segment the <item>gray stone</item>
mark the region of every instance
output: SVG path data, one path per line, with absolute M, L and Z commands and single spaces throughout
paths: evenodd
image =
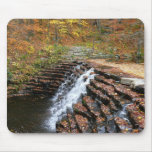
M 144 88 L 144 79 L 134 78 L 123 78 L 125 77 L 121 78 L 120 84 L 121 83 L 127 85 L 128 85 L 132 88 L 136 89 L 137 88 Z

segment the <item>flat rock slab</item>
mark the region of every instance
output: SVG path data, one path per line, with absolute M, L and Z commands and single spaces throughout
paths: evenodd
M 120 83 L 123 84 L 128 85 L 132 88 L 136 89 L 137 88 L 144 88 L 144 79 L 134 78 L 123 78 L 125 77 L 121 78 L 121 79 Z

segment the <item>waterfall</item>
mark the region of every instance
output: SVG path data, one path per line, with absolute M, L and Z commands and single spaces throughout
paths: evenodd
M 67 109 L 71 110 L 72 112 L 72 105 L 77 103 L 81 97 L 81 95 L 83 95 L 87 93 L 86 89 L 86 85 L 90 83 L 90 79 L 94 79 L 95 74 L 92 74 L 90 73 L 95 71 L 93 70 L 95 69 L 91 68 L 83 74 L 79 76 L 80 77 L 76 79 L 76 78 L 73 74 L 63 83 L 62 83 L 54 97 L 51 99 L 53 103 L 50 108 L 51 117 L 50 118 L 47 122 L 48 126 L 49 127 L 51 132 L 55 132 L 56 130 L 56 123 L 63 118 L 63 117 L 66 113 Z M 70 79 L 75 79 L 75 83 L 72 84 L 72 88 L 71 86 L 69 91 L 68 89 L 68 83 L 72 80 Z M 84 79 L 85 75 L 87 79 L 85 81 Z

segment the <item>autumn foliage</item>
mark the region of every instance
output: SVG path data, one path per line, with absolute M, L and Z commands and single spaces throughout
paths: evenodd
M 68 52 L 68 48 L 74 45 L 88 47 L 94 50 L 93 54 L 98 54 L 99 52 L 109 54 L 123 56 L 130 56 L 134 59 L 138 57 L 142 57 L 142 59 L 144 55 L 143 34 L 144 26 L 140 20 L 136 19 L 101 19 L 103 20 L 95 19 L 90 20 L 82 19 L 62 19 L 58 20 L 36 19 L 14 19 L 9 22 L 8 27 L 7 39 L 8 61 L 8 81 L 12 83 L 21 83 L 28 80 L 28 79 L 44 67 L 50 66 L 62 60 L 62 56 Z

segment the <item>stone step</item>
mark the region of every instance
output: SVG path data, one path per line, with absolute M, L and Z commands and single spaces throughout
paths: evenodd
M 79 74 L 80 75 L 81 75 L 85 72 L 80 69 L 76 69 L 76 70 Z
M 60 122 L 56 124 L 56 132 L 59 133 L 70 133 L 71 132 L 68 120 L 66 119 L 68 118 L 65 118 L 60 121 Z
M 43 94 L 48 94 L 53 93 L 58 89 L 54 88 L 50 88 L 49 90 L 46 90 L 42 88 L 35 88 L 31 90 L 32 92 L 38 94 L 38 93 Z
M 95 86 L 95 89 L 101 90 L 103 93 L 110 97 L 112 97 L 118 94 L 116 93 L 113 86 L 107 85 L 103 83 L 99 82 L 95 80 L 91 80 L 90 83 L 94 88 Z
M 119 117 L 115 117 L 114 120 L 118 130 L 118 132 L 124 133 L 128 133 L 132 132 L 132 125 L 128 124 L 129 123 L 125 120 Z
M 48 80 L 50 80 L 63 82 L 64 81 L 64 77 L 55 77 L 51 76 L 53 77 Z M 42 80 L 41 79 L 41 81 L 42 81 Z
M 64 77 L 65 75 L 65 73 L 60 73 L 52 72 L 51 74 L 50 72 L 48 76 L 43 75 L 38 77 L 39 78 L 44 78 L 42 77 L 46 78 L 50 78 L 48 77 L 52 78 L 52 76 L 60 77 Z
M 97 68 L 96 67 L 94 71 L 98 74 L 102 76 L 103 76 L 108 79 L 112 79 L 116 81 L 120 81 L 121 79 L 121 77 L 117 75 L 110 73 L 105 72 L 105 70 L 103 69 Z
M 97 117 L 99 117 L 101 115 L 100 112 L 100 108 L 98 107 L 98 103 L 94 100 L 90 98 L 92 97 L 86 96 L 84 97 L 83 97 L 82 101 L 83 105 L 87 107 L 87 108 L 94 118 Z
M 79 114 L 75 114 L 75 119 L 80 132 L 85 133 L 91 133 L 92 131 L 92 129 L 90 127 L 90 123 L 88 119 L 86 118 L 88 117 L 85 117 Z
M 62 74 L 64 74 L 68 71 L 66 70 L 67 71 L 61 70 L 52 70 L 48 71 L 40 72 L 41 75 L 46 76 L 44 75 L 49 75 L 50 73 L 54 73 L 59 74 L 57 73 Z
M 138 105 L 141 111 L 145 112 L 145 99 L 143 98 L 136 98 L 132 101 L 135 101 L 133 102 L 137 104 L 135 105 Z
M 120 84 L 121 85 L 114 85 L 114 87 L 115 91 L 121 95 L 125 96 L 123 97 L 128 99 L 130 100 L 133 100 L 134 98 L 138 98 L 141 96 L 139 94 L 133 91 L 128 87 L 124 86 Z
M 114 101 L 110 100 L 109 105 L 110 108 L 112 112 L 117 112 L 117 111 L 121 109 L 117 107 L 120 107 L 115 105 L 117 104 L 114 103 Z
M 99 117 L 96 117 L 96 122 L 97 128 L 96 126 L 96 131 L 93 132 L 102 133 L 106 133 L 105 119 L 105 118 L 101 116 L 97 116 Z
M 81 74 L 77 71 L 73 71 L 73 74 L 76 75 L 74 76 L 78 78 L 80 75 Z
M 109 106 L 102 103 L 101 103 L 100 107 L 102 116 L 106 118 L 108 121 L 108 118 L 113 117 Z
M 70 70 L 75 67 L 71 66 L 65 66 L 59 65 L 55 67 L 55 69 L 59 69 L 59 68 L 63 69 Z
M 65 68 L 61 68 L 61 67 L 56 68 L 58 67 L 54 68 L 51 70 L 56 71 L 62 71 L 67 72 L 72 71 L 72 68 L 67 68 L 69 69 Z
M 70 63 L 72 62 L 68 63 L 62 63 L 58 65 L 63 66 L 69 66 L 74 67 L 72 66 L 77 66 L 77 64 L 75 63 Z
M 101 92 L 102 91 L 97 90 L 93 87 L 90 85 L 88 85 L 86 86 L 88 95 L 94 98 L 96 98 L 101 102 L 102 102 L 107 105 L 108 103 L 109 105 L 110 99 L 107 95 L 106 95 Z
M 50 96 L 54 95 L 54 94 L 53 90 L 52 92 L 46 91 L 42 91 L 38 90 L 36 91 L 32 91 L 31 94 L 36 95 L 45 95 Z
M 117 129 L 114 121 L 114 117 L 111 115 L 108 119 L 106 125 L 105 123 L 106 128 L 106 132 L 109 133 L 116 133 L 117 131 Z
M 88 118 L 89 119 L 91 119 L 91 116 L 86 107 L 84 106 L 79 102 L 73 106 L 74 112 L 77 114 L 79 114 Z
M 115 91 L 122 95 L 123 95 L 127 98 L 131 100 L 134 98 L 137 98 L 139 95 L 137 92 L 128 87 L 128 86 L 116 83 L 113 79 L 107 79 L 103 76 L 101 76 L 97 75 L 96 77 L 95 75 L 95 80 L 101 82 L 105 84 L 110 85 L 114 87 Z
M 116 110 L 117 108 L 121 108 L 123 104 L 130 103 L 131 101 L 126 100 L 128 99 L 123 99 L 115 90 L 113 86 L 104 84 L 104 83 L 96 81 L 97 80 L 91 80 L 90 83 L 94 88 L 101 91 L 101 92 L 109 97 L 109 101 L 111 101 L 113 101 L 116 107 L 114 108 L 114 104 L 112 107 L 112 102 L 111 103 L 112 108 L 113 106 L 113 110 L 115 109 Z
M 109 85 L 113 85 L 115 82 L 115 80 L 111 79 L 107 79 L 103 76 L 97 75 L 95 76 L 95 80 L 106 84 Z
M 139 97 L 139 94 L 131 90 L 129 87 L 121 85 L 122 84 L 114 84 L 113 86 L 107 85 L 101 82 L 99 82 L 95 80 L 91 80 L 91 83 L 90 84 L 95 87 L 95 88 L 100 90 L 104 93 L 109 97 L 115 99 L 113 98 L 117 98 L 118 94 L 129 100 L 133 100 L 135 98 Z
M 144 125 L 145 121 L 143 120 L 145 120 L 145 116 L 144 112 L 140 111 L 139 107 L 138 107 L 134 104 L 130 104 L 132 105 L 128 105 L 126 108 L 128 112 L 128 115 L 130 119 L 130 121 L 135 129 L 139 129 L 140 131 L 144 129 Z
M 71 133 L 79 133 L 79 130 L 78 130 L 76 122 L 73 115 L 69 113 L 68 112 L 67 116 L 69 123 Z
M 82 65 L 81 67 L 80 65 L 80 69 L 83 71 L 86 71 L 88 69 L 86 67 Z

